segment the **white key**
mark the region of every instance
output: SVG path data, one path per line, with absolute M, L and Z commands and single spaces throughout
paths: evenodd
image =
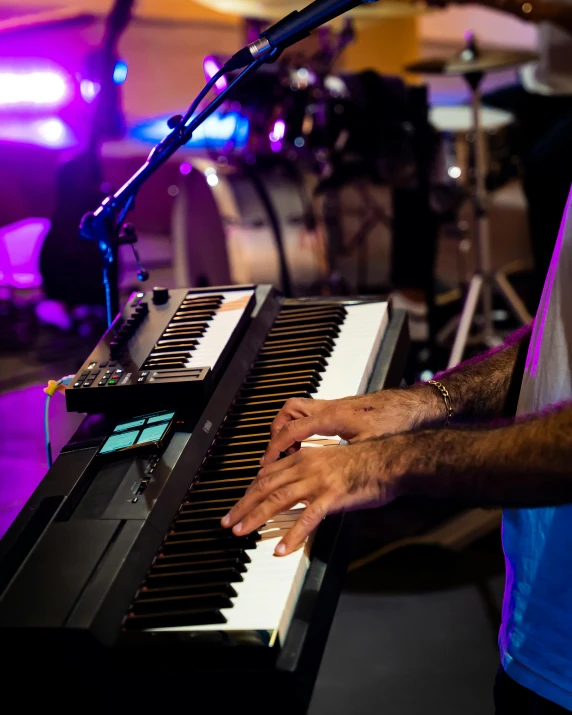
M 311 396 L 315 399 L 323 399 L 328 400 L 357 395 L 364 393 L 388 323 L 388 303 L 371 303 L 370 304 L 352 305 L 346 307 L 347 314 L 336 339 L 334 348 L 331 355 L 327 360 L 327 368 L 321 375 L 322 379 L 316 392 Z
M 262 531 L 262 540 L 257 543 L 257 547 L 247 552 L 252 561 L 246 565 L 247 570 L 243 575 L 243 581 L 231 584 L 238 595 L 232 599 L 233 607 L 220 610 L 228 622 L 221 624 L 210 624 L 198 626 L 181 626 L 152 630 L 167 631 L 232 631 L 265 630 L 272 634 L 277 631 L 281 642 L 283 642 L 309 565 L 308 544 L 297 551 L 284 557 L 274 557 L 274 550 L 288 527 L 293 524 L 299 509 L 295 509 L 293 512 L 269 522 Z M 275 528 L 279 533 L 274 536 Z
M 248 299 L 253 295 L 254 290 L 242 291 L 222 292 L 223 302 L 208 327 L 204 335 L 199 339 L 196 347 L 185 364 L 185 368 L 215 367 L 220 356 L 232 335 L 244 313 L 244 307 Z M 206 294 L 193 294 L 193 296 L 210 295 Z
M 388 304 L 379 302 L 366 304 L 346 306 L 347 314 L 345 320 L 335 341 L 335 345 L 331 355 L 327 360 L 327 367 L 321 375 L 322 379 L 316 392 L 312 394 L 313 399 L 331 400 L 349 396 L 365 394 L 389 319 Z M 322 435 L 315 435 L 312 439 L 328 439 Z

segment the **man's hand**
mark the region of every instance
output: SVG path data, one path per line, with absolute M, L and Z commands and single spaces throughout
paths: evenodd
M 444 421 L 445 417 L 442 400 L 431 386 L 420 386 L 409 389 L 381 391 L 374 394 L 329 401 L 306 399 L 291 399 L 287 401 L 274 420 L 270 429 L 271 439 L 261 461 L 266 467 L 276 461 L 281 453 L 292 454 L 299 450 L 302 442 L 313 435 L 338 436 L 351 443 L 359 442 L 377 437 L 409 431 L 418 427 Z
M 244 496 L 222 520 L 223 527 L 233 527 L 234 534 L 241 536 L 251 533 L 277 515 L 290 509 L 301 502 L 307 505 L 292 528 L 277 546 L 275 553 L 280 556 L 286 555 L 297 549 L 325 516 L 331 513 L 384 505 L 398 497 L 398 461 L 394 450 L 384 451 L 384 440 L 354 445 L 304 449 L 269 466 L 263 468 Z M 390 458 L 389 451 L 395 456 Z

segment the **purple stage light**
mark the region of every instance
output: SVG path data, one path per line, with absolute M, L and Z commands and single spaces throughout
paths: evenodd
M 0 107 L 11 107 L 27 105 L 34 107 L 43 106 L 53 108 L 60 108 L 69 101 L 71 93 L 69 78 L 61 71 L 43 71 L 22 71 L 18 72 L 8 71 L 0 71 Z
M 192 170 L 192 165 L 188 162 L 182 162 L 179 168 L 181 174 L 184 175 L 188 175 L 190 174 Z
M 220 70 L 222 66 L 213 56 L 207 56 L 203 62 L 203 69 L 205 77 L 207 81 L 213 78 Z M 225 77 L 221 77 L 216 83 L 216 87 L 220 92 L 227 88 L 228 82 Z
M 284 139 L 286 131 L 286 123 L 282 120 L 277 120 L 272 131 L 269 135 L 269 137 L 271 144 L 276 143 L 280 143 Z
M 78 141 L 70 127 L 57 117 L 33 118 L 12 118 L 8 119 L 4 118 L 0 122 L 0 141 L 20 143 L 56 149 L 63 149 L 72 147 L 77 145 Z

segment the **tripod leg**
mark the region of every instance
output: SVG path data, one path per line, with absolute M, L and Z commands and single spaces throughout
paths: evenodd
M 506 302 L 516 318 L 521 321 L 524 326 L 532 321 L 532 317 L 529 313 L 524 304 L 508 280 L 505 274 L 501 272 L 497 272 L 494 277 L 495 284 L 503 296 Z
M 483 287 L 483 276 L 477 273 L 471 280 L 468 292 L 461 316 L 457 333 L 448 364 L 448 370 L 461 362 L 477 307 L 481 290 Z

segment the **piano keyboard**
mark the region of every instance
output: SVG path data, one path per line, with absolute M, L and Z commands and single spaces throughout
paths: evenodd
M 187 370 L 208 367 L 215 371 L 225 348 L 238 325 L 247 306 L 253 295 L 253 290 L 212 293 L 191 293 L 184 299 L 151 351 L 142 368 L 144 371 Z M 152 376 L 148 382 L 154 382 L 158 376 Z
M 72 389 L 66 392 L 67 410 L 87 413 L 136 412 L 153 409 L 188 408 L 192 404 L 199 414 L 207 403 L 228 359 L 237 347 L 251 322 L 251 316 L 255 305 L 270 305 L 274 299 L 272 287 L 240 287 L 208 291 L 156 288 L 150 293 L 134 293 L 120 314 L 84 363 L 72 383 Z
M 298 507 L 268 523 L 256 533 L 239 538 L 220 526 L 220 520 L 243 495 L 260 468 L 259 461 L 269 439 L 269 427 L 285 400 L 291 397 L 310 397 L 328 399 L 362 393 L 366 389 L 388 320 L 387 303 L 344 305 L 320 304 L 284 306 L 224 422 L 155 559 L 124 621 L 126 630 L 168 631 L 268 631 L 270 643 L 276 636 L 283 643 L 309 562 L 308 553 L 309 545 L 286 557 L 273 556 L 275 547 L 297 516 Z M 318 446 L 318 436 L 311 446 Z

